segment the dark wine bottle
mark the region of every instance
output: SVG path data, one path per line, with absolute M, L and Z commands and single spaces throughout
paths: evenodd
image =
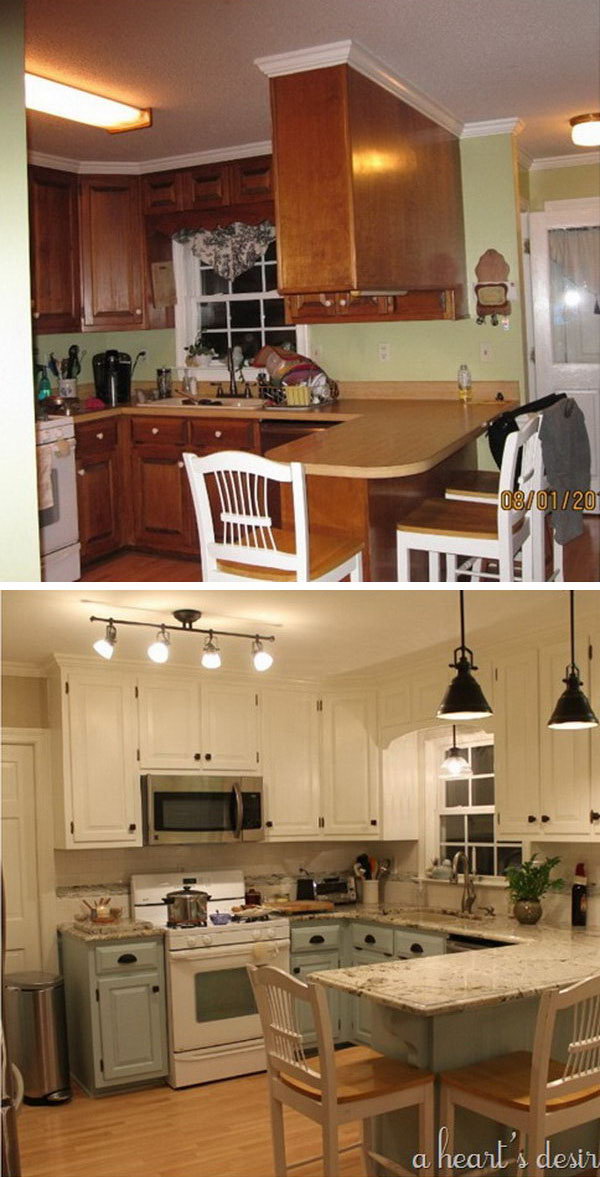
M 587 922 L 587 878 L 585 872 L 585 867 L 583 863 L 579 863 L 576 868 L 574 882 L 572 886 L 572 927 L 585 927 Z

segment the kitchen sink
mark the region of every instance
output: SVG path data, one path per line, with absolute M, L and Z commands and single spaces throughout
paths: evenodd
M 204 403 L 190 399 L 183 399 L 179 397 L 169 397 L 158 400 L 145 402 L 143 406 L 137 406 L 145 409 L 154 407 L 158 408 L 173 407 L 190 409 L 194 408 L 199 410 L 206 409 L 232 410 L 239 411 L 262 409 L 264 402 L 261 398 L 216 398 Z

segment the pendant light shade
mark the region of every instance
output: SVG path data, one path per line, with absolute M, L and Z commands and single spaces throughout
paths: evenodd
M 452 735 L 452 745 L 447 751 L 441 766 L 441 772 L 444 777 L 453 778 L 460 778 L 471 775 L 471 767 L 468 761 L 457 746 L 456 739 L 456 728 L 453 724 Z
M 570 617 L 571 661 L 566 670 L 566 676 L 563 680 L 566 688 L 559 698 L 547 726 L 555 730 L 562 731 L 587 729 L 598 726 L 598 720 L 583 690 L 578 667 L 575 662 L 575 631 L 574 608 L 574 591 L 570 590 Z
M 464 611 L 464 591 L 460 590 L 460 601 L 461 644 L 454 652 L 454 661 L 449 666 L 456 668 L 457 673 L 447 689 L 437 714 L 438 718 L 458 721 L 483 718 L 492 715 L 492 710 L 472 672 L 477 669 L 473 662 L 473 652 L 465 644 Z

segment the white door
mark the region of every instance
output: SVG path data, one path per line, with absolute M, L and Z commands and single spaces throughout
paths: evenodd
M 189 679 L 148 674 L 138 677 L 138 707 L 140 734 L 140 764 L 143 769 L 156 769 L 171 770 L 201 767 L 201 703 L 199 683 Z
M 563 681 L 567 665 L 570 661 L 570 648 L 566 642 L 543 648 L 540 652 L 540 764 L 542 829 L 549 839 L 554 834 L 588 834 L 590 830 L 591 793 L 590 784 L 590 732 L 585 730 L 560 732 L 546 726 L 558 698 L 565 688 Z M 587 648 L 587 638 L 581 637 L 575 656 L 580 658 L 579 667 L 587 691 L 589 682 Z
M 574 398 L 585 415 L 592 453 L 592 488 L 596 498 L 590 496 L 586 505 L 600 512 L 600 201 L 555 202 L 544 211 L 530 215 L 531 265 L 533 316 L 533 337 L 535 350 L 536 392 L 537 397 L 563 392 Z
M 262 745 L 266 834 L 267 838 L 314 838 L 319 836 L 319 765 L 317 696 L 310 692 L 269 689 L 262 692 Z
M 41 954 L 36 843 L 35 780 L 34 750 L 31 745 L 3 744 L 2 749 L 2 851 L 6 909 L 6 926 L 5 941 L 7 973 L 28 970 L 38 970 L 41 966 Z
M 259 715 L 258 696 L 252 687 L 221 684 L 211 684 L 202 688 L 202 767 L 208 771 L 231 771 L 237 773 L 261 773 L 259 754 Z
M 590 829 L 600 839 L 600 725 L 590 731 L 591 749 L 591 792 Z M 596 715 L 600 720 L 600 638 L 596 633 L 592 640 L 592 656 L 590 664 L 590 678 L 584 686 L 585 692 L 589 698 Z
M 497 822 L 499 835 L 528 834 L 532 836 L 541 830 L 539 748 L 537 731 L 539 719 L 538 676 L 538 655 L 536 650 L 526 650 L 497 660 L 495 668 L 494 706 L 495 710 L 495 765 Z
M 374 840 L 380 838 L 379 775 L 379 761 L 376 737 L 376 702 L 373 694 L 366 692 L 329 696 L 323 702 L 322 750 L 323 794 L 325 816 L 324 836 L 329 837 L 368 836 Z
M 134 680 L 127 677 L 91 672 L 70 672 L 68 680 L 68 706 L 70 737 L 70 770 L 72 801 L 72 845 L 141 844 L 141 801 L 139 765 L 137 761 L 137 723 Z

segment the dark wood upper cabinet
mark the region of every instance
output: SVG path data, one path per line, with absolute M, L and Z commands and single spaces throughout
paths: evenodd
M 32 166 L 29 170 L 29 206 L 31 241 L 31 265 L 33 318 L 36 332 L 45 333 L 78 331 L 80 327 L 80 301 L 78 210 L 77 205 L 77 177 L 71 173 Z
M 228 205 L 230 201 L 230 180 L 229 165 L 225 163 L 216 163 L 188 169 L 184 174 L 183 209 L 218 208 Z
M 185 180 L 185 173 L 178 171 L 165 171 L 143 175 L 140 179 L 143 213 L 150 213 L 183 209 L 187 187 Z
M 455 136 L 346 64 L 271 78 L 271 91 L 280 290 L 285 294 L 362 292 L 395 293 L 403 291 L 454 291 L 455 313 L 460 315 L 465 285 L 464 238 L 459 143 Z
M 127 175 L 103 175 L 80 177 L 80 223 L 82 252 L 83 330 L 111 330 L 140 328 L 145 326 L 144 301 L 144 248 L 140 198 L 139 177 Z
M 252 203 L 271 199 L 273 195 L 272 157 L 268 155 L 260 157 L 256 157 L 234 161 L 230 164 L 231 192 L 231 200 L 232 204 L 243 203 Z

